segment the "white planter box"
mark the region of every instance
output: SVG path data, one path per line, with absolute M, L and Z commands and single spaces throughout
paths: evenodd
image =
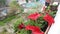
M 55 19 L 55 23 L 53 24 L 52 25 L 48 33 L 49 34 L 60 34 L 60 6 L 59 4 L 58 9 Z

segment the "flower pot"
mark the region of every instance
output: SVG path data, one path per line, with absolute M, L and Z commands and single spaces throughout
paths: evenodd
M 50 8 L 51 6 L 50 10 L 54 11 L 58 11 L 57 10 L 58 5 L 55 6 L 51 5 Z

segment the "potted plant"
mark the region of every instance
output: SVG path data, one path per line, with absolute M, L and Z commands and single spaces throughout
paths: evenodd
M 54 19 L 51 15 L 47 14 L 38 13 L 34 13 L 29 15 L 28 15 L 27 19 L 28 19 L 26 22 L 18 20 L 15 24 L 14 27 L 16 33 L 23 34 L 26 33 L 24 34 L 44 34 L 46 31 L 48 26 L 52 26 L 50 25 L 54 23 Z M 23 22 L 24 22 L 24 23 L 23 24 Z M 24 33 L 23 33 L 23 32 L 24 32 Z

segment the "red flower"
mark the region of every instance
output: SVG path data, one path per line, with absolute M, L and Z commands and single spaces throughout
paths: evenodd
M 32 34 L 44 34 L 44 32 L 32 32 Z
M 35 26 L 32 26 L 28 25 L 27 27 L 26 25 L 26 30 L 31 30 L 32 32 L 32 34 L 43 34 L 45 33 L 41 31 L 39 27 Z
M 35 13 L 28 16 L 28 18 L 32 20 L 37 20 L 39 16 L 40 18 L 41 14 L 37 13 Z
M 19 24 L 18 28 L 21 29 L 22 29 L 26 26 L 22 23 L 20 24 Z
M 48 25 L 52 25 L 53 22 L 54 24 L 54 18 L 48 14 L 47 14 L 44 16 L 44 20 L 48 22 Z
M 28 25 L 27 27 L 26 25 L 26 30 L 30 30 L 34 32 L 40 32 L 40 28 L 36 26 L 32 26 Z

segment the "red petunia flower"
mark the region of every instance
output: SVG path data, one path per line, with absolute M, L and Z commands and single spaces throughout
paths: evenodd
M 22 23 L 20 24 L 19 24 L 18 28 L 21 29 L 22 29 L 26 26 Z
M 48 22 L 48 25 L 52 25 L 53 22 L 54 24 L 54 18 L 48 14 L 47 14 L 44 16 L 44 20 Z
M 32 20 L 37 20 L 39 16 L 40 18 L 41 14 L 37 13 L 35 13 L 28 16 L 28 18 Z
M 40 32 L 40 28 L 36 26 L 32 26 L 28 25 L 27 27 L 26 25 L 26 30 L 30 30 L 34 32 Z
M 27 27 L 26 25 L 26 30 L 31 30 L 32 32 L 32 34 L 43 34 L 45 33 L 41 31 L 39 27 L 35 26 L 32 26 L 28 25 Z
M 44 34 L 44 32 L 32 32 L 32 34 Z

